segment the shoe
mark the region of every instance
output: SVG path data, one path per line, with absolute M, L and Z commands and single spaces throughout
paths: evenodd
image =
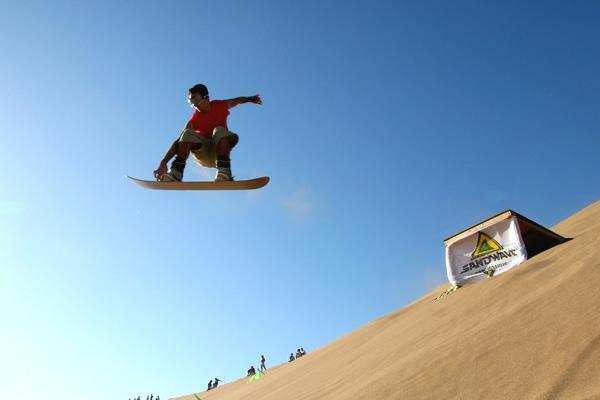
M 170 171 L 162 175 L 160 179 L 161 182 L 181 182 L 182 180 L 183 174 L 179 171 L 175 169 L 171 169 Z
M 222 181 L 233 181 L 233 177 L 230 168 L 223 167 L 219 167 L 218 166 L 217 171 L 215 178 L 215 182 Z

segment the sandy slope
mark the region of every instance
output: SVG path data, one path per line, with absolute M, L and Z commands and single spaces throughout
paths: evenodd
M 264 400 L 455 399 L 600 399 L 600 201 L 553 227 L 556 232 L 576 239 L 538 255 L 514 270 L 470 287 L 465 287 L 437 301 L 433 298 L 449 285 L 439 288 L 407 307 L 377 320 L 350 334 L 292 363 L 271 369 L 261 380 L 247 385 L 244 379 L 230 383 L 210 392 L 200 393 L 202 400 Z M 190 394 L 177 400 L 195 400 Z

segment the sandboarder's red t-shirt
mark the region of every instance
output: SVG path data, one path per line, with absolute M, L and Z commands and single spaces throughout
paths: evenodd
M 207 112 L 201 112 L 195 110 L 190 120 L 193 128 L 199 136 L 211 138 L 215 127 L 221 126 L 227 129 L 227 118 L 229 114 L 229 108 L 227 102 L 222 100 L 214 100 L 210 102 L 210 110 Z

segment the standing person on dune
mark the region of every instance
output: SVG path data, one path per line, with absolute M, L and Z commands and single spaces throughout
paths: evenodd
M 180 136 L 175 140 L 154 172 L 157 181 L 182 181 L 184 168 L 188 157 L 191 152 L 196 162 L 205 167 L 218 168 L 214 181 L 232 181 L 230 153 L 232 148 L 236 146 L 239 139 L 238 135 L 228 130 L 227 119 L 230 109 L 240 104 L 248 103 L 263 104 L 259 95 L 247 97 L 238 97 L 226 100 L 210 100 L 207 87 L 202 84 L 198 84 L 189 89 L 188 96 L 189 103 L 195 110 Z M 174 157 L 170 170 L 167 171 L 167 164 Z
M 267 369 L 265 363 L 266 363 L 266 359 L 265 359 L 264 355 L 261 355 L 260 364 L 260 371 L 263 372 Z

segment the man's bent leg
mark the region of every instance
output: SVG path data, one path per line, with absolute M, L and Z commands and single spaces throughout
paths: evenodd
M 161 180 L 166 181 L 181 181 L 183 177 L 183 173 L 185 168 L 186 162 L 191 150 L 198 150 L 203 146 L 193 131 L 193 130 L 188 129 L 183 131 L 177 144 L 176 156 L 171 165 L 171 168 L 167 174 L 165 174 Z
M 179 142 L 177 148 L 177 152 L 176 156 L 171 165 L 171 168 L 168 174 L 170 174 L 164 178 L 167 180 L 171 178 L 176 181 L 180 181 L 182 180 L 187 158 L 188 158 L 193 144 L 189 142 Z
M 230 141 L 228 137 L 223 137 L 217 144 L 217 156 L 229 156 L 231 151 L 231 148 Z
M 223 127 L 216 127 L 213 132 L 213 139 L 216 143 L 217 163 L 217 173 L 215 177 L 215 181 L 229 181 L 233 180 L 231 169 L 230 152 L 233 145 L 237 144 L 237 135 L 227 130 Z M 233 142 L 234 138 L 236 142 Z

